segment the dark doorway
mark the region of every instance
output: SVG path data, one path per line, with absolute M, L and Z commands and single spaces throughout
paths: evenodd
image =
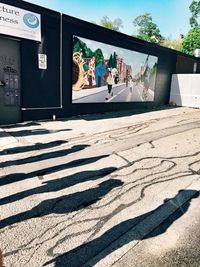
M 7 124 L 19 122 L 21 121 L 21 92 L 20 57 L 20 42 L 13 40 L 4 38 L 0 38 L 0 124 Z

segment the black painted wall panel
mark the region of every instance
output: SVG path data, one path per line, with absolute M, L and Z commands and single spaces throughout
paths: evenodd
M 61 103 L 60 102 L 60 14 L 56 12 L 21 1 L 12 0 L 12 1 L 5 0 L 1 2 L 11 5 L 14 5 L 20 8 L 41 14 L 41 25 L 42 39 L 41 43 L 36 41 L 21 39 L 21 62 L 22 70 L 21 68 L 22 80 L 22 108 L 38 108 L 59 107 Z M 38 55 L 39 53 L 47 55 L 47 70 L 38 69 Z M 30 119 L 28 118 L 34 116 L 34 111 L 24 111 L 23 113 L 24 119 Z M 40 111 L 41 115 L 36 117 L 46 117 L 45 113 L 48 114 L 48 111 Z
M 184 56 L 186 62 L 196 59 L 179 52 L 153 44 L 119 33 L 98 26 L 66 15 L 63 16 L 63 38 L 62 47 L 63 45 L 62 56 L 63 61 L 62 70 L 63 77 L 62 84 L 63 108 L 49 109 L 49 107 L 60 107 L 60 101 L 60 14 L 54 11 L 21 1 L 17 0 L 1 0 L 1 2 L 41 14 L 42 24 L 42 43 L 21 39 L 22 77 L 22 100 L 24 108 L 38 108 L 42 107 L 44 109 L 32 110 L 23 110 L 23 120 L 52 118 L 53 114 L 62 117 L 81 114 L 94 113 L 122 110 L 143 108 L 168 104 L 170 91 L 171 78 L 171 74 L 179 71 L 176 67 L 177 56 Z M 75 35 L 89 39 L 109 44 L 131 50 L 153 55 L 159 57 L 155 94 L 155 102 L 115 103 L 73 104 L 71 99 L 72 93 L 72 77 L 71 73 L 72 69 L 72 36 Z M 38 53 L 43 53 L 47 54 L 48 70 L 38 70 Z M 184 73 L 184 67 L 181 67 Z
M 148 102 L 116 103 L 105 103 L 71 104 L 71 77 L 63 75 L 63 85 L 66 85 L 67 92 L 64 92 L 64 100 L 67 104 L 67 109 L 64 109 L 66 116 L 74 114 L 79 114 L 99 112 L 112 111 L 123 109 L 135 109 L 149 107 L 167 104 L 169 99 L 169 92 L 171 80 L 171 74 L 175 72 L 176 53 L 167 49 L 154 44 L 150 44 L 138 39 L 134 38 L 99 27 L 99 26 L 77 20 L 67 16 L 64 16 L 63 21 L 63 73 L 71 73 L 72 57 L 72 36 L 74 35 L 120 47 L 135 51 L 153 55 L 159 58 L 155 95 L 155 102 L 153 103 Z
M 190 74 L 194 73 L 194 63 L 197 62 L 197 59 L 193 58 L 189 58 L 185 56 L 179 56 L 177 57 L 176 68 L 176 73 L 183 74 L 185 74 L 190 73 Z M 197 73 L 200 73 L 200 61 L 197 65 Z
M 23 107 L 26 108 L 49 107 L 56 107 L 60 106 L 60 59 L 59 52 L 60 54 L 59 35 L 59 23 L 57 28 L 49 28 L 48 25 L 45 28 L 41 44 L 28 41 L 22 42 L 22 59 L 23 91 Z M 47 55 L 47 70 L 43 70 L 38 68 L 38 53 L 45 54 Z
M 175 73 L 176 59 L 176 58 L 173 54 L 167 53 L 169 54 L 160 55 L 159 60 L 158 71 L 156 83 L 155 100 L 155 105 L 158 106 L 163 105 L 167 105 L 169 102 L 170 92 L 171 78 L 173 73 Z

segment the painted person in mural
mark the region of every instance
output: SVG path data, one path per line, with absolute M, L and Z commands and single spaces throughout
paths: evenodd
M 119 80 L 119 77 L 117 73 L 114 80 L 115 84 L 118 84 Z
M 106 98 L 104 99 L 107 100 L 111 97 L 113 96 L 112 87 L 114 83 L 114 81 L 112 75 L 110 70 L 106 81 L 108 90 L 108 94 Z
M 148 96 L 149 84 L 149 80 L 150 74 L 148 64 L 145 63 L 145 64 L 142 69 L 141 81 L 143 88 L 142 97 L 144 101 L 146 101 Z M 147 63 L 148 61 L 148 56 L 147 58 Z
M 134 84 L 132 76 L 130 76 L 129 81 L 129 85 L 130 93 L 134 92 L 133 91 L 133 88 Z

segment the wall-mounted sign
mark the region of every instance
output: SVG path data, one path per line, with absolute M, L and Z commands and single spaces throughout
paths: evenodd
M 22 9 L 12 6 L 4 4 L 0 2 L 0 34 L 4 34 L 23 38 L 37 41 L 41 41 L 41 18 L 40 14 L 35 13 Z
M 38 68 L 41 69 L 47 69 L 47 55 L 45 54 L 38 54 Z

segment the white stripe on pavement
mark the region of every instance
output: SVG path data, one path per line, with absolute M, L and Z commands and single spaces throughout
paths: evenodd
M 124 91 L 128 88 L 127 87 L 123 89 L 115 95 L 108 100 L 106 101 L 109 102 L 115 98 L 119 95 Z

